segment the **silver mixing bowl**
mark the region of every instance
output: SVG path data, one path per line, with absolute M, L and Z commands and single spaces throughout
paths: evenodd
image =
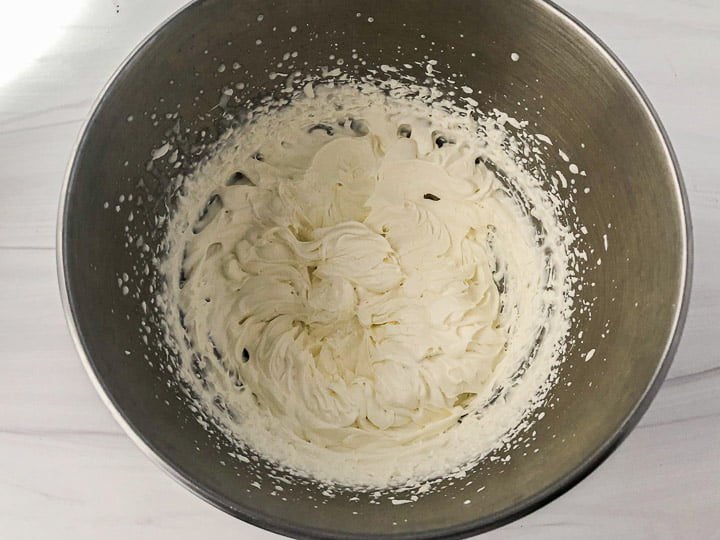
M 691 243 L 688 209 L 678 166 L 667 137 L 646 98 L 620 62 L 585 28 L 551 3 L 538 0 L 424 0 L 343 2 L 338 0 L 206 0 L 191 4 L 158 28 L 118 71 L 98 101 L 78 143 L 66 180 L 59 221 L 59 275 L 69 324 L 81 356 L 96 387 L 125 430 L 148 455 L 196 494 L 234 516 L 285 535 L 342 539 L 375 536 L 406 538 L 459 538 L 487 530 L 523 516 L 563 493 L 596 468 L 635 426 L 661 384 L 679 340 L 689 294 Z M 145 316 L 139 301 L 152 302 L 148 286 L 160 278 L 151 263 L 146 277 L 143 268 L 163 235 L 157 220 L 172 208 L 171 177 L 190 170 L 202 143 L 214 140 L 242 116 L 242 108 L 232 100 L 216 108 L 222 90 L 244 80 L 246 87 L 235 94 L 251 98 L 277 92 L 283 81 L 270 79 L 266 70 L 294 50 L 299 54 L 289 59 L 307 69 L 344 59 L 343 70 L 361 73 L 378 66 L 434 58 L 446 73 L 462 74 L 462 83 L 482 91 L 480 109 L 492 107 L 532 121 L 587 172 L 591 193 L 578 198 L 576 209 L 603 264 L 589 271 L 588 280 L 597 284 L 578 292 L 579 301 L 596 298 L 592 319 L 578 317 L 571 332 L 583 331 L 585 346 L 571 347 L 530 445 L 512 451 L 510 462 L 485 459 L 462 481 L 449 482 L 410 505 L 372 504 L 364 494 L 351 503 L 346 496 L 323 498 L 316 484 L 298 479 L 277 497 L 270 481 L 249 487 L 259 474 L 272 474 L 272 467 L 260 460 L 251 467 L 228 459 L 229 443 L 219 434 L 200 426 L 169 370 L 159 323 Z M 164 137 L 173 137 L 181 151 L 178 169 L 166 159 L 150 161 L 151 152 Z M 548 156 L 548 166 L 564 171 L 567 165 L 557 156 Z M 127 295 L 121 294 L 124 272 L 131 273 Z M 591 343 L 598 350 L 590 362 L 584 360 Z M 366 60 L 365 65 L 353 61 L 353 50 Z M 125 227 L 135 239 L 128 248 Z M 135 245 L 140 234 L 147 249 Z

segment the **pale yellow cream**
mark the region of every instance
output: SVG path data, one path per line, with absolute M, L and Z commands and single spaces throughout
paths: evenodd
M 437 454 L 437 467 L 457 466 L 472 456 L 471 442 L 463 442 L 462 419 L 469 414 L 475 419 L 529 352 L 546 317 L 548 269 L 531 225 L 479 157 L 488 157 L 487 141 L 456 127 L 452 115 L 423 116 L 418 104 L 405 107 L 378 94 L 331 90 L 317 91 L 284 110 L 257 120 L 222 149 L 215 159 L 201 170 L 172 224 L 166 303 L 183 313 L 173 333 L 187 335 L 193 347 L 186 350 L 186 376 L 191 382 L 199 371 L 210 386 L 197 391 L 209 401 L 218 397 L 233 414 L 221 420 L 232 426 L 239 438 L 266 456 L 308 474 L 349 483 L 384 484 L 430 469 L 424 461 Z M 452 444 L 466 444 L 465 450 L 452 450 Z

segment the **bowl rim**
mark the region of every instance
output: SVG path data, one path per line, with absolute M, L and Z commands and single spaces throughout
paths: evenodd
M 525 516 L 546 505 L 570 490 L 602 464 L 625 439 L 638 423 L 659 390 L 671 365 L 679 344 L 688 312 L 692 282 L 693 258 L 693 238 L 689 202 L 678 160 L 667 133 L 651 102 L 634 77 L 612 50 L 591 30 L 566 10 L 551 0 L 532 0 L 536 5 L 551 12 L 573 28 L 613 66 L 617 74 L 633 92 L 663 143 L 664 157 L 673 173 L 676 196 L 682 215 L 682 237 L 684 248 L 682 252 L 681 300 L 675 308 L 673 325 L 660 361 L 642 396 L 609 438 L 584 459 L 582 463 L 542 490 L 501 511 L 454 526 L 414 533 L 383 534 L 385 538 L 442 539 L 463 538 L 495 529 Z M 253 525 L 282 535 L 303 538 L 321 538 L 334 540 L 377 537 L 374 535 L 334 531 L 299 525 L 276 516 L 265 514 L 254 508 L 240 508 L 238 504 L 198 483 L 153 446 L 152 442 L 136 429 L 111 397 L 88 354 L 78 326 L 74 306 L 70 298 L 68 277 L 65 262 L 65 222 L 70 190 L 80 150 L 83 146 L 87 133 L 109 92 L 123 71 L 159 33 L 184 11 L 204 0 L 189 0 L 156 26 L 143 40 L 138 43 L 113 73 L 95 99 L 74 143 L 65 173 L 59 201 L 56 229 L 56 261 L 61 301 L 67 325 L 73 342 L 87 374 L 106 407 L 123 430 L 153 463 L 191 492 L 222 511 Z

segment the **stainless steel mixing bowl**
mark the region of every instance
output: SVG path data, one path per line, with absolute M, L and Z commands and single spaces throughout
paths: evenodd
M 691 252 L 690 223 L 680 172 L 666 136 L 646 98 L 622 65 L 590 32 L 553 4 L 537 0 L 423 0 L 346 2 L 334 0 L 210 0 L 193 3 L 162 25 L 123 65 L 99 99 L 79 141 L 67 176 L 59 222 L 59 272 L 70 328 L 93 382 L 120 423 L 144 451 L 187 487 L 212 504 L 244 520 L 287 535 L 348 539 L 374 535 L 400 538 L 461 537 L 499 526 L 538 508 L 573 486 L 602 462 L 636 424 L 660 386 L 678 341 L 688 299 Z M 298 481 L 277 496 L 270 481 L 251 487 L 258 471 L 228 459 L 229 446 L 223 437 L 200 426 L 170 374 L 157 321 L 138 331 L 145 316 L 139 301 L 153 302 L 146 286 L 158 277 L 142 246 L 156 249 L 163 228 L 156 223 L 172 203 L 170 177 L 189 170 L 202 142 L 213 141 L 243 113 L 232 101 L 216 107 L 224 87 L 248 98 L 274 92 L 283 81 L 268 77 L 269 66 L 293 61 L 307 69 L 337 61 L 344 58 L 344 70 L 361 72 L 385 64 L 409 63 L 427 56 L 467 86 L 482 90 L 480 109 L 493 107 L 530 120 L 587 171 L 591 193 L 578 198 L 576 209 L 603 264 L 589 271 L 588 280 L 597 284 L 577 292 L 580 300 L 596 299 L 592 319 L 577 317 L 572 332 L 583 332 L 585 345 L 571 348 L 531 443 L 512 451 L 510 462 L 484 460 L 462 481 L 456 480 L 408 505 L 369 504 L 368 496 L 323 498 L 314 483 Z M 182 149 L 178 169 L 167 160 L 149 158 L 166 134 Z M 564 171 L 568 164 L 551 155 L 548 166 Z M 597 348 L 592 360 L 584 361 L 589 347 Z M 124 272 L 132 276 L 123 295 Z M 355 50 L 366 65 L 352 59 Z M 126 228 L 134 240 L 127 246 Z

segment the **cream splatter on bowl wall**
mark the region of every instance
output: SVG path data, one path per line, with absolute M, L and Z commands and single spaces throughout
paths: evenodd
M 679 176 L 664 136 L 641 94 L 614 61 L 584 30 L 552 7 L 540 2 L 508 2 L 501 5 L 460 2 L 441 6 L 419 1 L 385 6 L 371 1 L 353 9 L 332 1 L 299 4 L 208 1 L 194 4 L 164 25 L 134 54 L 105 91 L 81 139 L 68 177 L 60 229 L 60 269 L 72 330 L 100 392 L 136 441 L 186 485 L 217 506 L 248 521 L 286 534 L 344 538 L 378 534 L 419 537 L 461 536 L 496 526 L 534 509 L 575 483 L 601 461 L 638 420 L 666 372 L 683 310 L 688 261 L 688 228 Z M 165 254 L 167 224 L 196 168 L 223 139 L 250 121 L 249 112 L 294 94 L 312 92 L 307 77 L 342 83 L 343 74 L 356 80 L 397 81 L 433 87 L 438 98 L 496 119 L 507 133 L 508 148 L 531 174 L 564 202 L 564 224 L 577 238 L 569 255 L 577 278 L 571 294 L 574 308 L 565 348 L 556 365 L 553 385 L 508 439 L 472 466 L 424 483 L 377 490 L 359 490 L 311 480 L 270 463 L 227 436 L 217 418 L 229 413 L 219 401 L 211 415 L 191 397 L 194 391 L 178 373 L 182 363 L 165 342 L 165 330 L 157 299 L 164 281 L 159 268 Z

